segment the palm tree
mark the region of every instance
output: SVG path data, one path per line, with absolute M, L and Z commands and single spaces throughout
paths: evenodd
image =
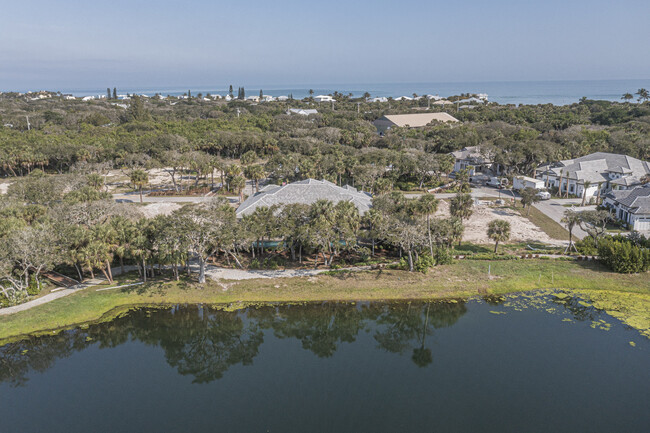
M 650 99 L 650 92 L 644 88 L 641 88 L 637 90 L 636 95 L 638 95 L 638 100 L 639 102 L 643 101 L 644 102 Z
M 624 94 L 622 94 L 624 95 L 620 98 L 626 102 L 628 102 L 634 98 L 634 96 L 630 93 L 629 92 Z
M 504 220 L 499 219 L 495 219 L 488 224 L 488 228 L 487 233 L 488 237 L 495 242 L 495 248 L 494 252 L 496 255 L 499 242 L 507 241 L 510 237 L 510 233 L 511 227 L 509 222 Z
M 581 220 L 577 212 L 570 209 L 565 211 L 564 216 L 560 222 L 564 223 L 569 233 L 569 244 L 565 252 L 569 250 L 572 246 L 575 248 L 573 244 L 572 237 L 572 233 L 575 226 L 579 224 Z
M 451 216 L 455 217 L 460 219 L 461 223 L 465 220 L 471 217 L 473 213 L 473 200 L 470 194 L 462 194 L 460 193 L 451 199 L 450 204 L 450 212 Z M 460 240 L 459 243 L 460 246 Z
M 259 181 L 265 178 L 266 176 L 263 166 L 259 165 L 254 165 L 246 167 L 245 172 L 247 177 L 252 180 L 255 184 L 256 192 L 259 192 Z
M 426 194 L 421 196 L 417 201 L 416 205 L 420 214 L 426 215 L 427 226 L 428 238 L 430 249 L 430 254 L 433 258 L 433 244 L 432 240 L 431 231 L 430 216 L 435 213 L 438 207 L 438 200 L 434 196 L 430 194 Z
M 235 175 L 230 181 L 230 187 L 238 194 L 240 204 L 243 200 L 243 190 L 246 184 L 246 181 L 244 177 L 240 175 Z
M 149 181 L 148 177 L 148 173 L 143 170 L 139 169 L 131 172 L 130 176 L 130 180 L 133 185 L 139 189 L 140 197 L 140 203 L 144 202 L 143 201 L 142 194 L 142 189 Z

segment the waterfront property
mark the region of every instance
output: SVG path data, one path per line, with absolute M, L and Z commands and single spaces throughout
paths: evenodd
M 326 180 L 307 179 L 307 180 L 290 183 L 282 186 L 276 185 L 268 185 L 242 203 L 236 211 L 237 217 L 252 214 L 257 207 L 264 206 L 269 207 L 275 205 L 285 205 L 294 203 L 298 203 L 310 205 L 319 200 L 328 200 L 336 203 L 340 201 L 351 201 L 357 208 L 362 216 L 371 206 L 371 195 L 365 192 L 359 191 L 355 188 L 347 185 L 340 187 L 333 183 Z
M 612 210 L 616 218 L 627 224 L 630 229 L 643 232 L 650 232 L 650 183 L 642 187 L 638 187 L 631 190 L 614 190 L 605 195 L 603 204 Z
M 314 101 L 319 102 L 336 102 L 336 101 L 332 96 L 328 95 L 318 95 L 314 97 L 313 96 Z
M 574 196 L 590 198 L 601 196 L 612 190 L 622 190 L 631 189 L 642 184 L 643 179 L 650 175 L 650 163 L 625 155 L 601 152 L 597 152 L 592 154 L 577 158 L 541 166 L 536 171 L 535 177 L 544 181 L 547 188 L 553 187 L 558 189 L 560 193 Z
M 401 114 L 383 116 L 373 122 L 379 133 L 383 133 L 392 128 L 397 127 L 417 128 L 426 126 L 434 122 L 448 122 L 455 123 L 459 121 L 449 114 L 444 112 L 438 112 L 434 113 Z

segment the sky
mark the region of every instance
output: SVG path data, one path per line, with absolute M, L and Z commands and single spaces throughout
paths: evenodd
M 639 79 L 650 79 L 650 0 L 392 0 L 329 0 L 325 1 L 273 0 L 204 1 L 196 0 L 57 0 L 0 0 L 0 90 L 73 89 L 114 87 L 204 86 L 228 83 L 240 84 L 301 85 L 332 83 L 465 82 L 508 81 Z

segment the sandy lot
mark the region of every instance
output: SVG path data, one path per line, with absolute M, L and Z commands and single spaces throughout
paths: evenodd
M 11 183 L 10 182 L 6 182 L 4 183 L 0 183 L 0 194 L 6 194 Z
M 542 242 L 554 245 L 564 245 L 562 241 L 552 239 L 544 232 L 528 220 L 508 208 L 490 207 L 486 205 L 479 206 L 474 206 L 474 212 L 468 221 L 465 222 L 465 230 L 462 241 L 476 243 L 494 243 L 487 236 L 487 227 L 489 222 L 496 219 L 502 219 L 508 221 L 511 226 L 511 234 L 510 241 L 518 242 L 523 241 L 538 242 Z M 436 216 L 443 217 L 449 217 L 449 203 L 442 199 L 439 204 Z
M 179 203 L 163 202 L 161 203 L 152 203 L 145 206 L 140 207 L 140 211 L 148 218 L 153 218 L 158 215 L 170 215 L 174 211 L 180 208 L 181 206 Z

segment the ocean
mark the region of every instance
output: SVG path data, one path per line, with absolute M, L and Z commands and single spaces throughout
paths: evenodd
M 587 80 L 565 81 L 521 81 L 430 83 L 330 84 L 296 85 L 298 86 L 276 85 L 243 84 L 247 95 L 257 95 L 261 89 L 267 95 L 276 96 L 292 94 L 296 99 L 308 96 L 310 88 L 314 90 L 314 95 L 330 94 L 336 91 L 345 94 L 352 93 L 355 97 L 362 96 L 366 91 L 374 97 L 393 97 L 431 94 L 443 97 L 465 93 L 488 93 L 489 100 L 501 104 L 546 104 L 565 105 L 577 102 L 583 97 L 596 100 L 620 101 L 623 94 L 627 92 L 634 94 L 640 88 L 650 89 L 650 79 L 630 79 L 628 80 Z M 200 93 L 226 95 L 228 91 L 228 84 L 211 86 L 157 87 L 117 87 L 118 94 L 133 93 L 151 95 L 158 94 L 175 96 L 182 95 L 190 89 L 193 95 Z M 61 91 L 79 96 L 105 94 L 105 89 L 66 89 Z M 242 84 L 232 83 L 235 95 Z

